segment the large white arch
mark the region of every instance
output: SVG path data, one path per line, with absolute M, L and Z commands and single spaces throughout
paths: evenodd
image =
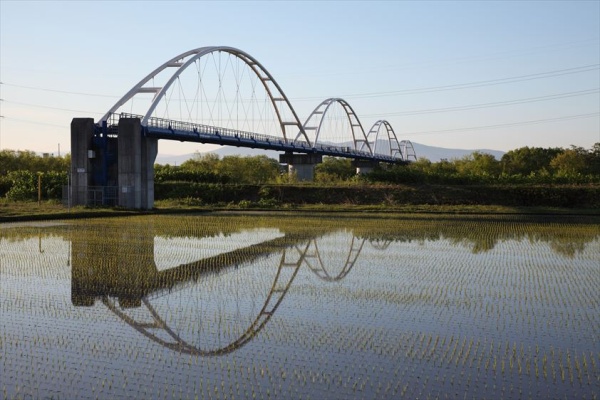
M 260 80 L 271 101 L 277 115 L 284 139 L 293 138 L 293 134 L 299 133 L 297 137 L 303 136 L 310 145 L 310 141 L 298 117 L 289 100 L 272 76 L 258 61 L 246 52 L 232 47 L 222 46 L 207 46 L 185 52 L 167 61 L 147 75 L 141 80 L 110 108 L 107 112 L 98 122 L 101 123 L 108 120 L 111 114 L 115 113 L 118 109 L 137 95 L 141 93 L 156 93 L 150 106 L 143 116 L 141 122 L 142 126 L 146 126 L 154 111 L 171 86 L 181 74 L 185 70 L 196 61 L 202 57 L 214 52 L 226 52 L 238 58 L 247 64 Z M 152 79 L 167 68 L 177 68 L 163 87 L 147 86 Z M 284 120 L 282 110 L 286 108 L 294 119 L 290 120 Z M 294 133 L 288 136 L 287 130 Z

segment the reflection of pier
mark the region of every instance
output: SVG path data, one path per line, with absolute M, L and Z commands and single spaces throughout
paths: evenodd
M 73 256 L 72 279 L 72 303 L 77 306 L 92 306 L 97 298 L 108 296 L 117 297 L 122 308 L 140 307 L 142 298 L 157 297 L 182 289 L 193 284 L 204 275 L 217 273 L 224 270 L 236 267 L 241 264 L 250 263 L 284 248 L 309 239 L 303 236 L 289 235 L 220 254 L 160 271 L 154 260 L 154 237 L 151 232 L 147 235 L 138 231 L 121 233 L 124 237 L 135 238 L 135 249 L 126 248 L 127 239 L 110 247 L 104 243 L 95 246 L 84 239 L 74 238 L 72 252 Z
M 143 232 L 134 229 L 121 235 L 131 235 L 128 240 L 118 241 L 111 248 L 105 244 L 99 244 L 96 249 L 84 239 L 73 238 L 72 301 L 75 306 L 92 306 L 98 299 L 118 317 L 143 335 L 168 348 L 188 354 L 208 356 L 229 353 L 249 342 L 266 324 L 274 314 L 288 291 L 302 264 L 306 264 L 320 279 L 327 281 L 337 281 L 346 277 L 355 264 L 364 245 L 365 239 L 358 239 L 352 235 L 350 245 L 341 270 L 334 274 L 327 271 L 326 264 L 328 259 L 322 256 L 318 243 L 320 238 L 288 234 L 260 243 L 174 267 L 160 272 L 154 260 L 154 237 L 151 231 Z M 281 254 L 275 277 L 262 307 L 243 333 L 225 345 L 212 349 L 204 349 L 189 343 L 160 316 L 150 300 L 194 286 L 204 277 L 225 272 L 236 273 L 237 268 L 243 268 L 275 254 Z M 139 321 L 132 314 L 139 315 L 137 311 L 133 313 L 126 311 L 133 308 L 143 310 L 152 317 L 150 321 Z M 135 239 L 134 254 L 127 252 L 122 243 L 131 243 L 131 236 Z

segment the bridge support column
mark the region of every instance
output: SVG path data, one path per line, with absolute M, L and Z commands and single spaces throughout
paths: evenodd
M 90 158 L 93 146 L 93 139 L 95 127 L 93 118 L 74 118 L 71 123 L 71 165 L 70 174 L 71 186 L 69 196 L 71 205 L 87 205 L 87 197 L 88 187 L 91 183 L 92 169 Z
M 370 173 L 374 169 L 379 165 L 379 162 L 375 161 L 367 160 L 362 160 L 356 159 L 352 161 L 352 165 L 356 168 L 356 171 L 357 175 L 362 175 Z
M 152 209 L 154 204 L 154 172 L 153 168 L 157 153 L 158 147 L 157 139 L 142 137 L 140 118 L 123 118 L 119 120 L 118 143 L 118 174 L 119 206 L 138 209 Z
M 299 181 L 314 181 L 314 173 L 315 165 L 322 162 L 322 155 L 314 154 L 296 154 L 287 152 L 280 155 L 280 163 L 288 164 L 288 173 L 291 175 L 295 175 Z

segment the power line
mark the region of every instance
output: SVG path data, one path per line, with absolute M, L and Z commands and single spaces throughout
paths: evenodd
M 547 78 L 585 72 L 599 70 L 600 64 L 594 64 L 586 66 L 573 68 L 526 75 L 488 80 L 441 86 L 385 92 L 377 92 L 354 95 L 348 95 L 345 97 L 377 97 L 412 94 L 425 93 L 473 88 L 526 81 L 530 80 Z
M 477 104 L 433 109 L 428 109 L 399 112 L 360 115 L 362 117 L 375 117 L 398 116 L 406 116 L 426 114 L 469 110 L 487 108 L 511 105 L 523 104 L 544 101 L 580 96 L 595 94 L 600 92 L 600 88 L 592 89 L 579 91 L 562 93 L 544 96 L 510 100 L 498 102 L 484 103 Z
M 431 131 L 409 132 L 401 134 L 404 136 L 407 135 L 421 135 L 454 132 L 481 130 L 492 129 L 506 127 L 529 125 L 552 122 L 567 120 L 580 119 L 600 116 L 600 112 L 593 113 L 581 114 L 546 119 L 523 121 L 511 123 L 492 125 L 469 127 L 447 129 Z
M 87 96 L 101 97 L 110 98 L 118 98 L 119 96 L 108 95 L 91 93 L 79 92 L 68 91 L 52 89 L 44 88 L 41 87 L 29 86 L 12 84 L 4 82 L 0 82 L 0 85 L 4 85 L 12 87 L 20 88 L 24 89 L 51 92 L 66 94 L 69 94 Z
M 389 91 L 374 92 L 355 94 L 347 94 L 339 96 L 346 99 L 353 98 L 361 98 L 384 97 L 426 93 L 474 88 L 526 81 L 531 80 L 548 78 L 572 74 L 594 71 L 600 69 L 600 64 L 591 64 L 584 66 L 525 75 L 487 80 L 470 82 L 448 85 Z M 300 98 L 294 98 L 291 100 L 310 100 L 321 99 L 321 97 L 304 97 Z
M 406 69 L 427 68 L 460 64 L 466 62 L 489 60 L 503 59 L 525 55 L 527 56 L 550 50 L 553 48 L 564 48 L 568 49 L 582 46 L 593 45 L 599 41 L 599 38 L 590 38 L 585 40 L 557 43 L 548 45 L 517 49 L 474 56 L 450 58 L 446 59 L 432 59 L 419 62 L 411 62 L 399 64 L 392 64 L 360 69 L 348 69 L 346 68 L 341 71 L 307 72 L 298 72 L 290 74 L 283 74 L 282 77 L 321 76 L 336 76 L 342 74 L 366 74 L 381 71 L 398 71 Z
M 6 116 L 3 116 L 3 119 L 13 121 L 24 123 L 49 126 L 55 127 L 62 128 L 68 127 L 69 124 L 61 125 L 53 124 L 42 122 L 35 121 L 22 119 L 14 118 Z
M 26 106 L 31 107 L 48 109 L 72 112 L 91 114 L 102 115 L 104 114 L 102 113 L 88 111 L 78 110 L 62 108 L 54 107 L 39 105 L 28 103 L 18 102 L 4 99 L 0 99 L 1 102 L 4 102 L 13 104 Z
M 509 83 L 513 83 L 530 80 L 549 78 L 566 75 L 594 71 L 600 69 L 600 64 L 591 64 L 582 66 L 570 68 L 525 75 L 470 82 L 448 85 L 389 91 L 373 92 L 354 94 L 347 94 L 336 97 L 351 98 L 359 98 L 382 97 L 446 91 L 480 87 Z M 120 98 L 121 96 L 59 90 L 40 87 L 19 85 L 4 82 L 0 82 L 1 85 L 32 90 L 36 90 L 59 93 L 110 98 Z M 305 97 L 291 98 L 291 100 L 308 100 L 323 99 L 323 97 Z

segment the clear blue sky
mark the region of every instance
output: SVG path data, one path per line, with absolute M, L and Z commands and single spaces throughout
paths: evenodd
M 0 141 L 0 149 L 25 149 L 44 152 L 70 151 L 69 127 L 72 117 L 100 117 L 122 95 L 150 71 L 168 59 L 187 50 L 210 45 L 234 46 L 254 56 L 269 70 L 291 100 L 302 121 L 323 98 L 343 97 L 352 105 L 366 129 L 383 117 L 391 122 L 399 138 L 428 145 L 455 148 L 509 150 L 524 146 L 555 147 L 581 146 L 587 148 L 600 141 L 600 1 L 571 1 L 361 2 L 310 1 L 290 2 L 162 2 L 0 1 Z M 209 149 L 197 144 L 160 141 L 159 153 L 182 154 Z

